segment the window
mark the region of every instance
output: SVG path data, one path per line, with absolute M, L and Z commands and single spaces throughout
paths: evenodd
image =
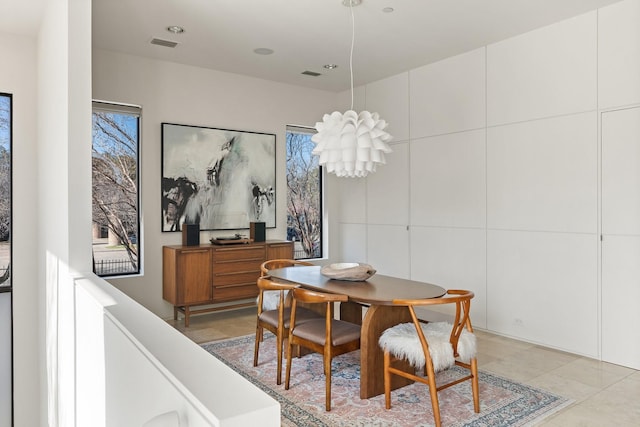
M 323 254 L 323 247 L 322 170 L 318 163 L 318 158 L 311 153 L 316 144 L 311 141 L 312 135 L 316 133 L 315 129 L 291 126 L 287 126 L 286 141 L 287 211 L 287 239 L 294 242 L 294 259 L 304 259 L 321 258 Z
M 12 173 L 12 150 L 11 146 L 12 132 L 12 97 L 8 94 L 0 93 L 0 292 L 5 291 L 10 291 L 12 286 L 11 275 L 11 237 L 12 195 L 12 185 L 11 181 Z
M 0 380 L 0 425 L 13 425 L 13 401 L 12 397 L 13 385 L 12 375 L 13 361 L 13 344 L 12 333 L 13 329 L 12 298 L 12 246 L 11 242 L 12 230 L 12 95 L 0 93 Z
M 141 256 L 139 194 L 139 151 L 140 107 L 94 102 L 92 122 L 93 131 L 92 146 L 92 209 L 93 231 L 93 254 L 94 272 L 100 276 L 107 276 L 139 274 L 141 270 L 140 262 Z

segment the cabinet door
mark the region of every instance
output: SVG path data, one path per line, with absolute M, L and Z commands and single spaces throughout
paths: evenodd
M 602 360 L 640 370 L 640 342 L 637 338 L 637 327 L 640 323 L 640 312 L 637 307 L 640 299 L 640 267 L 637 260 L 640 255 L 640 182 L 637 175 L 640 168 L 640 107 L 602 113 L 602 290 L 601 296 L 602 316 Z
M 211 301 L 212 297 L 212 268 L 211 251 L 204 249 L 194 249 L 192 250 L 181 250 L 178 255 L 177 260 L 177 280 L 183 285 L 178 287 L 178 304 L 188 304 L 201 303 Z
M 293 259 L 293 242 L 280 242 L 276 243 L 269 243 L 267 247 L 266 260 L 274 259 Z

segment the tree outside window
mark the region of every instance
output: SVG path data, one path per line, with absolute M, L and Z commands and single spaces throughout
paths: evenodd
M 310 154 L 315 146 L 310 137 L 315 133 L 315 129 L 288 126 L 286 136 L 286 149 L 287 159 L 286 164 L 287 186 L 287 239 L 294 242 L 294 259 L 304 259 L 321 258 L 323 254 L 322 242 L 323 232 L 322 187 L 322 175 L 317 156 Z
M 101 276 L 136 274 L 140 272 L 140 246 L 139 237 L 140 233 L 139 208 L 139 127 L 140 115 L 139 108 L 98 103 L 94 103 L 93 120 L 92 172 L 93 253 L 95 273 Z

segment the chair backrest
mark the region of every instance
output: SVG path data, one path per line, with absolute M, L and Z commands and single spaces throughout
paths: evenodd
M 263 262 L 261 266 L 261 273 L 263 276 L 268 274 L 269 270 L 294 266 L 312 266 L 313 264 L 305 261 L 301 261 L 292 259 L 274 259 Z
M 399 300 L 394 300 L 393 304 L 407 306 L 417 330 L 419 338 L 422 343 L 424 348 L 429 348 L 420 325 L 420 321 L 417 316 L 414 309 L 415 306 L 425 306 L 451 304 L 455 304 L 456 310 L 450 337 L 450 341 L 456 356 L 458 355 L 458 342 L 465 327 L 469 332 L 473 332 L 470 316 L 471 299 L 475 296 L 473 292 L 466 290 L 457 290 L 453 289 L 447 291 L 445 295 L 439 298 Z
M 328 328 L 330 328 L 330 323 L 333 318 L 333 302 L 344 302 L 348 301 L 348 297 L 346 295 L 325 293 L 308 290 L 300 287 L 296 287 L 291 290 L 292 297 L 293 297 L 291 317 L 291 324 L 293 328 L 295 324 L 295 314 L 298 301 L 307 304 L 318 304 L 322 303 L 326 304 L 325 313 Z
M 269 276 L 263 276 L 257 279 L 257 284 L 259 291 L 257 306 L 258 306 L 258 314 L 262 313 L 263 307 L 264 291 L 279 291 L 279 300 L 278 307 L 284 307 L 285 294 L 292 289 L 296 288 L 297 285 L 283 283 L 277 282 L 272 281 Z

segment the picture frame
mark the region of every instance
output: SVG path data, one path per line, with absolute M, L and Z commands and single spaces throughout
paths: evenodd
M 267 228 L 276 228 L 276 135 L 274 134 L 171 123 L 162 123 L 162 160 L 162 232 L 180 232 L 183 224 L 199 224 L 200 231 L 248 229 L 251 222 L 264 222 Z

